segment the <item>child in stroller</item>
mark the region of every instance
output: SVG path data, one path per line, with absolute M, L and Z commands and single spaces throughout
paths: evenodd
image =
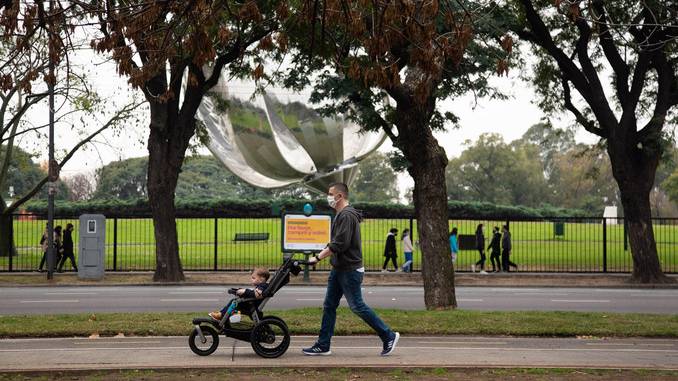
M 230 289 L 228 293 L 236 295 L 239 291 L 241 295 L 226 303 L 226 310 L 219 311 L 222 315 L 220 320 L 215 319 L 216 316 L 194 318 L 192 322 L 194 328 L 189 336 L 189 346 L 194 353 L 201 356 L 207 356 L 215 352 L 219 344 L 219 336 L 223 335 L 237 340 L 249 342 L 256 353 L 260 356 L 266 358 L 275 358 L 284 354 L 290 345 L 290 336 L 288 328 L 285 322 L 276 316 L 264 314 L 264 308 L 268 300 L 274 296 L 277 291 L 288 283 L 291 275 L 298 275 L 301 270 L 301 265 L 309 265 L 306 261 L 294 259 L 293 255 L 284 259 L 282 264 L 270 278 L 270 282 L 266 284 L 266 279 L 254 281 L 256 270 L 252 272 L 252 283 L 256 285 L 254 289 Z M 244 316 L 248 316 L 252 321 L 244 324 L 235 321 L 231 322 L 230 316 L 236 308 Z M 234 340 L 233 355 L 235 351 L 235 342 Z M 261 291 L 257 292 L 258 287 Z
M 235 312 L 238 305 L 238 297 L 250 299 L 261 299 L 268 285 L 267 281 L 269 280 L 270 274 L 268 270 L 264 268 L 254 268 L 251 274 L 251 284 L 255 287 L 252 289 L 248 289 L 242 288 L 238 289 L 234 288 L 229 289 L 228 293 L 238 296 L 232 299 L 219 311 L 214 311 L 209 313 L 209 316 L 218 321 L 222 320 L 223 316 L 230 317 Z

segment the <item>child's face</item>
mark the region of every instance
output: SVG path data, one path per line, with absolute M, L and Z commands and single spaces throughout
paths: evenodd
M 265 279 L 261 276 L 254 273 L 252 273 L 251 276 L 251 284 L 256 285 L 260 284 L 265 283 Z

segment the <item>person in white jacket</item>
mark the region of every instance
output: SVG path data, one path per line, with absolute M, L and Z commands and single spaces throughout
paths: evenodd
M 403 272 L 412 272 L 413 250 L 413 245 L 410 236 L 410 229 L 404 229 L 402 235 L 402 241 L 403 251 L 405 258 L 405 262 L 402 267 Z

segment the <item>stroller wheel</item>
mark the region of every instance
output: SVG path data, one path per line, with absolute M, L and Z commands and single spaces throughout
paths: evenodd
M 288 348 L 290 343 L 290 337 L 287 326 L 283 320 L 277 317 L 270 316 L 261 320 L 252 330 L 250 340 L 253 350 L 260 356 L 266 358 L 276 358 L 284 354 Z
M 213 353 L 217 348 L 219 344 L 219 338 L 217 330 L 213 327 L 208 325 L 201 325 L 200 328 L 203 334 L 205 342 L 202 341 L 197 329 L 194 329 L 189 336 L 189 346 L 194 353 L 201 356 L 207 356 Z

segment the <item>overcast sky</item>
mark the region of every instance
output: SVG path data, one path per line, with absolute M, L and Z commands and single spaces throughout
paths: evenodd
M 512 97 L 505 101 L 475 100 L 472 95 L 439 103 L 439 109 L 443 111 L 451 111 L 460 117 L 460 128 L 437 133 L 436 136 L 450 158 L 460 155 L 464 148 L 463 142 L 468 139 L 475 140 L 482 133 L 492 132 L 501 134 L 507 142 L 518 139 L 529 127 L 543 120 L 543 114 L 534 103 L 535 95 L 531 88 L 517 78 L 517 72 L 515 68 L 508 77 L 493 77 L 493 83 Z M 104 133 L 92 144 L 83 149 L 70 160 L 62 171 L 62 177 L 67 177 L 81 172 L 92 171 L 112 161 L 148 155 L 145 142 L 149 133 L 146 120 L 147 107 L 139 110 L 143 122 L 138 129 L 127 128 L 122 131 L 109 131 Z M 127 89 L 126 78 L 118 77 L 111 64 L 101 64 L 102 58 L 90 56 L 80 62 L 94 80 L 95 87 L 102 95 L 111 99 L 111 105 L 129 98 L 136 91 Z M 56 137 L 56 148 L 65 150 L 77 142 L 62 127 Z M 562 127 L 571 125 L 573 119 L 567 114 L 562 114 L 559 119 L 552 120 L 555 126 Z M 594 136 L 578 129 L 577 140 L 589 143 L 595 142 Z M 303 98 L 304 94 L 296 96 L 288 92 L 272 91 L 282 100 L 289 98 Z M 400 180 L 401 190 L 412 185 L 408 175 Z M 379 151 L 387 152 L 393 149 L 388 139 Z M 47 114 L 43 111 L 39 113 L 32 113 L 31 118 L 39 119 Z M 20 144 L 28 147 L 36 143 L 25 138 Z M 47 154 L 45 150 L 39 161 L 46 160 Z M 201 153 L 210 154 L 206 149 L 201 149 Z M 247 92 L 241 89 L 234 91 Z

